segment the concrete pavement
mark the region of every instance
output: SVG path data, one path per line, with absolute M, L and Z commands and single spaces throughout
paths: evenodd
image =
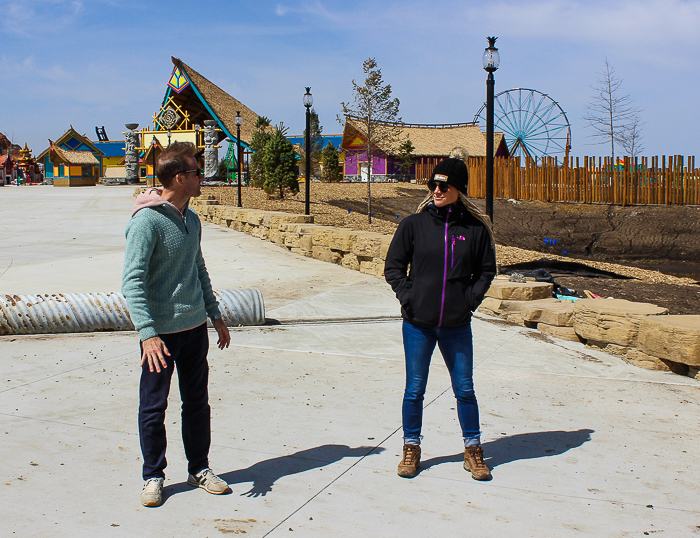
M 269 317 L 282 324 L 232 330 L 232 347 L 220 352 L 212 343 L 210 355 L 213 440 L 211 467 L 231 483 L 233 494 L 217 497 L 186 486 L 186 463 L 179 435 L 178 397 L 175 381 L 167 422 L 169 441 L 165 504 L 151 510 L 140 506 L 140 454 L 137 431 L 138 346 L 136 333 L 0 337 L 0 458 L 0 536 L 215 536 L 244 533 L 248 536 L 640 536 L 700 536 L 698 448 L 700 384 L 693 379 L 635 368 L 616 357 L 482 316 L 474 320 L 475 383 L 480 403 L 484 448 L 495 479 L 487 483 L 474 482 L 461 466 L 461 443 L 449 377 L 437 351 L 431 369 L 424 420 L 423 471 L 412 481 L 395 476 L 401 446 L 400 409 L 404 375 L 398 305 L 385 282 L 344 268 L 291 254 L 276 246 L 225 228 L 204 224 L 203 250 L 215 288 L 261 288 Z M 28 187 L 0 189 L 0 293 L 45 293 L 119 290 L 125 230 L 134 188 L 102 187 L 74 189 Z

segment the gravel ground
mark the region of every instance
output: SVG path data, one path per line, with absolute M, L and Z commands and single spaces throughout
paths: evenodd
M 392 234 L 406 213 L 405 206 L 407 201 L 412 208 L 426 190 L 425 186 L 405 183 L 380 183 L 371 185 L 375 214 L 372 224 L 368 223 L 366 212 L 366 184 L 350 183 L 312 183 L 310 209 L 316 224 Z M 511 246 L 497 245 L 498 262 L 502 266 L 537 260 L 546 257 L 566 261 L 572 261 L 637 279 L 648 284 L 669 284 L 679 286 L 695 286 L 695 281 L 689 278 L 681 278 L 646 269 L 594 260 L 584 260 L 523 249 Z M 275 196 L 270 198 L 260 189 L 249 187 L 242 188 L 242 207 L 265 210 L 304 213 L 304 186 L 302 182 L 300 193 L 280 199 Z M 202 194 L 212 194 L 224 205 L 237 205 L 237 189 L 233 187 L 205 187 Z

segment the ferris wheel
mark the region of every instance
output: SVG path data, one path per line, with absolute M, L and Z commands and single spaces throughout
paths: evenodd
M 503 133 L 511 155 L 540 159 L 544 156 L 555 157 L 564 157 L 571 146 L 571 134 L 570 125 L 566 114 L 558 104 L 547 95 L 536 90 L 524 88 L 517 88 L 501 92 L 494 97 L 494 129 Z M 486 131 L 486 104 L 484 103 L 474 117 L 474 123 L 478 123 L 482 130 Z

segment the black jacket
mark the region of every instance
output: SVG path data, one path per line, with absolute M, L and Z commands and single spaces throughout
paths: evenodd
M 487 228 L 460 203 L 438 208 L 431 203 L 420 213 L 409 216 L 402 221 L 389 247 L 385 264 L 385 277 L 401 303 L 403 318 L 410 323 L 427 328 L 452 328 L 467 325 L 470 321 L 472 312 L 479 306 L 496 273 L 495 253 Z

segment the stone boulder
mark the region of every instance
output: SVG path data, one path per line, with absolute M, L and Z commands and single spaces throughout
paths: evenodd
M 612 344 L 626 348 L 637 346 L 638 333 L 641 321 L 650 316 L 657 316 L 669 313 L 668 309 L 648 303 L 640 303 L 619 299 L 579 299 L 574 304 L 573 326 L 577 334 L 590 342 Z
M 573 327 L 574 303 L 569 301 L 561 301 L 554 299 L 546 299 L 538 301 L 532 301 L 524 304 L 521 310 L 524 320 L 533 323 L 541 323 L 558 327 Z
M 486 293 L 486 297 L 491 297 L 497 299 L 506 300 L 529 301 L 550 298 L 552 297 L 553 284 L 549 283 L 533 282 L 517 283 L 499 279 L 495 279 Z
M 655 316 L 641 320 L 638 339 L 638 348 L 648 355 L 697 367 L 700 366 L 700 315 L 670 315 L 668 316 Z
M 537 329 L 542 333 L 546 335 L 565 340 L 577 342 L 581 342 L 579 337 L 571 326 L 561 326 L 553 325 L 541 322 L 537 322 Z

